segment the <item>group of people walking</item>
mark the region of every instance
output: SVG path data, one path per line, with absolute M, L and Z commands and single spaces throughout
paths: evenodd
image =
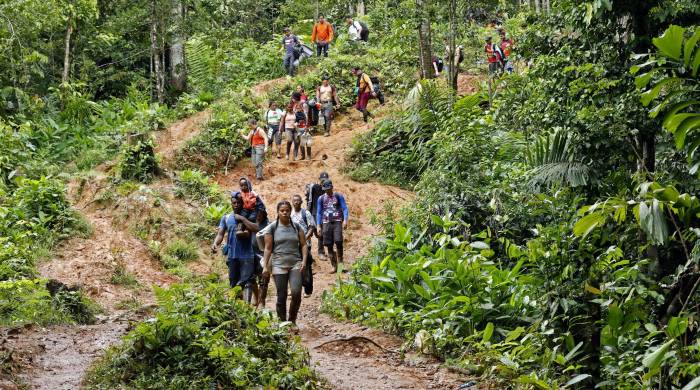
M 489 73 L 493 74 L 507 72 L 512 73 L 514 68 L 510 58 L 511 53 L 514 43 L 503 28 L 499 28 L 498 30 L 500 38 L 500 42 L 497 44 L 493 42 L 493 38 L 488 35 L 485 39 L 484 51 L 486 55 L 489 67 Z
M 349 210 L 344 196 L 334 190 L 333 184 L 327 172 L 321 172 L 318 183 L 311 183 L 306 186 L 306 210 L 302 206 L 302 195 L 292 195 L 292 201 L 284 200 L 277 203 L 275 221 L 269 221 L 266 207 L 261 197 L 253 190 L 252 183 L 245 177 L 239 180 L 239 190 L 231 192 L 232 213 L 222 216 L 211 250 L 215 254 L 223 242 L 222 252 L 226 259 L 230 287 L 241 286 L 243 299 L 249 303 L 264 307 L 269 283 L 273 278 L 277 292 L 276 311 L 281 321 L 289 321 L 295 324 L 301 302 L 303 289 L 308 296 L 313 292 L 312 251 L 312 237 L 318 237 L 318 259 L 330 259 L 333 273 L 337 273 L 340 267 L 343 272 L 343 232 L 348 228 Z M 291 302 L 287 309 L 288 289 L 291 294 Z

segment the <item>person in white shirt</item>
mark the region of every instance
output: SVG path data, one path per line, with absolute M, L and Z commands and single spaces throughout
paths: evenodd
M 351 39 L 356 41 L 361 40 L 365 42 L 368 42 L 369 31 L 366 27 L 362 22 L 356 21 L 351 18 L 346 19 L 346 23 L 348 26 L 348 32 Z
M 268 146 L 273 146 L 273 140 L 276 147 L 277 153 L 277 158 L 281 158 L 280 153 L 282 136 L 282 132 L 285 130 L 280 131 L 280 123 L 281 119 L 285 112 L 278 108 L 277 103 L 271 101 L 269 105 L 269 109 L 265 112 L 265 120 L 268 130 Z

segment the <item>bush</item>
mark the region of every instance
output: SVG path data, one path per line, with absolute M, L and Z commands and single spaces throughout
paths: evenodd
M 216 183 L 210 183 L 209 179 L 203 172 L 196 170 L 185 170 L 180 172 L 176 181 L 175 195 L 178 197 L 207 204 L 214 204 L 223 202 L 224 198 L 221 191 Z
M 319 378 L 308 365 L 309 355 L 300 345 L 290 339 L 284 327 L 275 322 L 271 314 L 255 310 L 247 304 L 235 298 L 238 292 L 216 282 L 203 282 L 196 285 L 176 285 L 167 290 L 155 287 L 159 306 L 153 319 L 140 324 L 126 336 L 121 344 L 110 349 L 104 358 L 92 368 L 86 379 L 87 387 L 95 389 L 118 388 L 152 389 L 213 388 L 245 389 L 258 387 L 311 389 L 320 388 Z
M 158 174 L 158 166 L 155 155 L 155 147 L 152 138 L 146 135 L 136 135 L 133 141 L 123 146 L 119 165 L 120 177 L 125 180 L 135 180 L 144 183 L 148 183 Z
M 169 269 L 178 267 L 184 263 L 196 260 L 199 256 L 199 252 L 197 246 L 193 243 L 189 243 L 179 239 L 175 239 L 165 247 L 159 257 L 167 269 Z

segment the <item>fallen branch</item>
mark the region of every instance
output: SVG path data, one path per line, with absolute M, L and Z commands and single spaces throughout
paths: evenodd
M 394 351 L 389 350 L 375 342 L 373 340 L 363 336 L 352 336 L 347 338 L 341 339 L 331 340 L 314 347 L 314 349 L 320 348 L 328 344 L 339 342 L 365 341 L 370 343 L 382 350 L 382 351 L 387 352 L 394 353 Z

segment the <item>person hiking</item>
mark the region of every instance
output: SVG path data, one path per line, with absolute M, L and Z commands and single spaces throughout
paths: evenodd
M 299 142 L 296 124 L 296 113 L 293 104 L 289 104 L 286 109 L 286 110 L 281 119 L 281 124 L 284 125 L 285 133 L 287 141 L 286 148 L 286 159 L 289 161 L 292 144 L 294 145 L 294 161 L 298 153 Z
M 501 40 L 499 46 L 503 55 L 504 65 L 504 69 L 510 73 L 514 72 L 513 71 L 513 66 L 510 60 L 511 51 L 514 44 L 512 39 L 506 33 L 504 28 L 499 29 L 499 33 Z
M 454 49 L 455 53 L 453 56 L 451 53 L 451 49 L 449 40 L 446 36 L 443 41 L 445 46 L 445 58 L 444 65 L 446 78 L 448 79 L 448 84 L 453 86 L 457 86 L 457 79 L 460 72 L 460 66 L 464 59 L 464 50 L 462 45 L 456 45 Z M 455 68 L 454 74 L 450 75 L 450 70 L 453 65 Z M 450 76 L 455 77 L 450 80 Z
M 292 203 L 293 209 L 291 213 L 291 219 L 302 228 L 306 239 L 307 257 L 307 261 L 306 266 L 302 275 L 304 291 L 307 297 L 310 296 L 313 291 L 313 278 L 312 265 L 314 261 L 312 254 L 312 243 L 311 239 L 316 233 L 316 225 L 315 220 L 312 215 L 308 210 L 302 208 L 302 198 L 299 194 L 292 197 Z
M 337 95 L 337 90 L 334 86 L 330 84 L 328 75 L 324 75 L 322 78 L 322 84 L 316 88 L 316 96 L 317 100 L 321 105 L 321 115 L 324 120 L 324 135 L 329 137 L 331 129 L 331 125 L 333 117 L 333 111 L 335 107 L 341 105 Z
M 374 91 L 374 86 L 369 76 L 358 67 L 354 67 L 351 73 L 357 77 L 356 87 L 357 89 L 357 100 L 355 108 L 363 114 L 363 120 L 366 124 L 369 118 L 375 118 L 366 108 L 371 97 L 376 97 L 376 93 Z
M 317 218 L 317 211 L 318 199 L 323 193 L 322 184 L 325 180 L 329 180 L 329 176 L 327 172 L 321 172 L 319 176 L 319 183 L 306 184 L 306 198 L 307 210 L 311 212 L 315 220 L 315 224 L 317 227 L 321 225 L 321 220 Z M 325 251 L 322 238 L 317 229 L 318 246 L 317 251 L 319 258 L 325 258 Z
M 239 192 L 233 192 L 231 195 L 231 205 L 233 211 L 229 214 L 223 216 L 220 221 L 217 234 L 211 247 L 212 253 L 216 253 L 225 236 L 227 241 L 222 251 L 226 258 L 226 263 L 228 267 L 229 279 L 230 287 L 241 286 L 243 290 L 243 299 L 250 304 L 254 286 L 255 262 L 251 235 L 246 237 L 240 236 L 235 233 L 238 225 L 244 225 L 249 232 L 258 232 L 258 226 L 242 215 L 243 207 L 243 202 Z
M 503 56 L 500 48 L 492 42 L 492 36 L 486 36 L 484 50 L 486 54 L 489 67 L 489 73 L 494 74 L 498 72 L 500 67 L 503 60 Z
M 318 198 L 317 213 L 316 220 L 321 222 L 321 233 L 322 237 L 333 267 L 332 273 L 336 273 L 338 268 L 338 264 L 343 264 L 343 230 L 347 228 L 349 213 L 345 198 L 340 194 L 333 191 L 333 184 L 331 180 L 325 180 L 322 184 L 322 189 L 325 193 Z M 334 251 L 334 245 L 338 251 Z M 342 272 L 347 272 L 344 268 Z
M 290 27 L 284 27 L 284 36 L 282 40 L 284 51 L 283 65 L 289 76 L 294 76 L 295 72 L 295 62 L 297 58 L 296 47 L 300 42 L 297 36 L 292 34 Z
M 320 16 L 318 21 L 313 27 L 311 38 L 311 41 L 316 44 L 317 55 L 319 58 L 323 52 L 324 57 L 328 57 L 328 50 L 330 42 L 332 41 L 334 36 L 334 32 L 333 28 L 326 20 L 324 16 Z
M 361 40 L 368 43 L 369 34 L 369 30 L 366 24 L 362 22 L 353 20 L 352 18 L 347 18 L 346 23 L 348 26 L 348 33 L 351 39 L 355 41 Z
M 433 56 L 431 60 L 432 65 L 435 77 L 437 78 L 443 70 L 444 68 L 444 63 L 442 59 L 437 56 Z
M 239 193 L 242 203 L 241 215 L 251 221 L 255 221 L 257 218 L 256 214 L 260 211 L 265 209 L 264 203 L 258 194 L 254 192 L 252 182 L 246 177 L 241 177 L 239 180 L 239 186 L 240 190 Z M 246 230 L 243 225 L 239 225 L 238 229 L 235 233 L 243 235 Z
M 256 180 L 263 180 L 263 174 L 264 172 L 263 165 L 268 146 L 268 137 L 266 132 L 260 127 L 259 127 L 256 119 L 252 118 L 248 122 L 248 127 L 250 131 L 246 138 L 251 144 L 252 152 L 251 156 L 253 164 L 255 167 Z
M 301 151 L 301 160 L 305 160 L 308 154 L 308 159 L 312 159 L 311 151 L 312 137 L 309 127 L 309 123 L 307 114 L 308 110 L 300 110 L 298 109 L 295 114 L 297 129 L 298 144 L 299 144 Z M 296 159 L 297 154 L 295 147 L 295 151 L 294 158 Z M 305 108 L 309 106 L 304 104 Z
M 281 148 L 281 141 L 283 129 L 280 129 L 280 125 L 281 119 L 284 113 L 282 110 L 277 107 L 277 103 L 271 101 L 268 109 L 265 114 L 266 125 L 268 129 L 268 146 L 273 146 L 273 140 L 276 147 L 276 155 L 278 159 L 281 158 L 280 152 Z
M 291 220 L 292 207 L 289 201 L 283 200 L 277 204 L 277 220 L 271 224 L 265 236 L 265 248 L 263 262 L 263 276 L 273 276 L 277 293 L 276 310 L 278 316 L 281 321 L 289 321 L 296 325 L 297 314 L 301 303 L 302 276 L 307 260 L 306 240 L 302 228 Z M 291 301 L 289 309 L 289 314 L 287 317 L 287 297 L 288 285 L 291 290 Z

